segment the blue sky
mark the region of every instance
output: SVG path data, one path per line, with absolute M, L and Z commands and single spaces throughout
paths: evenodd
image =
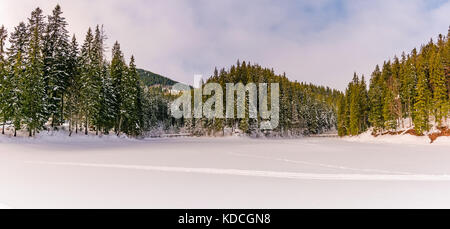
M 369 76 L 375 65 L 420 45 L 441 33 L 446 34 L 450 21 L 450 2 L 442 0 L 377 0 L 369 1 L 347 0 L 318 0 L 314 1 L 274 0 L 174 0 L 170 1 L 156 0 L 133 0 L 129 1 L 113 0 L 78 1 L 62 0 L 2 0 L 0 7 L 0 24 L 5 24 L 10 31 L 20 21 L 26 19 L 33 8 L 40 6 L 48 14 L 56 4 L 60 3 L 70 25 L 69 29 L 82 41 L 89 26 L 104 24 L 109 38 L 109 47 L 116 39 L 121 43 L 126 56 L 135 55 L 138 66 L 170 77 L 185 83 L 192 83 L 194 74 L 210 75 L 215 67 L 228 67 L 238 59 L 250 61 L 268 67 L 273 67 L 277 73 L 286 72 L 289 79 L 325 85 L 344 90 L 354 71 Z

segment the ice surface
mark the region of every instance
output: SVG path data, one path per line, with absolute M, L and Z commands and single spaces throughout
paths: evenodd
M 450 208 L 450 146 L 448 138 L 442 138 L 432 145 L 424 138 L 408 136 L 395 136 L 397 141 L 367 136 L 351 138 L 254 139 L 246 138 L 184 138 L 135 140 L 113 137 L 76 136 L 69 138 L 62 134 L 51 134 L 55 136 L 40 136 L 36 139 L 0 137 L 0 203 L 8 203 L 1 206 L 17 208 L 234 208 Z

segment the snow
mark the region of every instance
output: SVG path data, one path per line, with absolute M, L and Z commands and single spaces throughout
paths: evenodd
M 431 141 L 429 137 L 425 136 L 415 136 L 407 134 L 403 135 L 381 135 L 376 137 L 372 136 L 371 131 L 369 131 L 358 136 L 346 137 L 342 139 L 349 142 L 372 143 L 377 143 L 381 144 L 386 143 L 392 144 L 413 145 L 430 145 Z M 439 137 L 436 141 L 431 144 L 435 145 L 450 146 L 450 137 Z
M 1 203 L 0 204 L 0 209 L 11 209 L 11 207 L 5 204 Z
M 382 143 L 409 145 L 430 145 L 432 140 L 427 136 L 415 136 L 407 134 L 401 135 L 381 135 L 376 137 L 372 136 L 372 131 L 368 131 L 358 136 L 344 137 L 343 140 L 350 142 L 371 143 L 375 143 L 384 144 Z M 450 146 L 450 137 L 444 136 L 439 138 L 431 144 L 435 145 Z
M 81 136 L 67 137 L 64 132 L 44 133 L 33 139 L 23 137 L 15 138 L 0 136 L 0 208 L 217 208 L 411 208 L 448 208 L 450 204 L 450 154 L 448 139 L 443 139 L 432 145 L 420 137 L 406 136 L 388 136 L 375 139 L 365 135 L 353 138 L 256 139 L 240 137 L 218 138 L 177 138 L 136 140 L 111 136 Z M 403 138 L 401 143 L 388 138 Z

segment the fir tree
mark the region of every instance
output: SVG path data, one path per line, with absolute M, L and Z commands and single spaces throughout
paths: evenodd
M 360 102 L 359 81 L 358 77 L 355 72 L 354 77 L 352 82 L 349 86 L 350 96 L 350 127 L 350 135 L 357 135 L 360 133 L 360 129 L 361 111 Z
M 48 110 L 52 120 L 52 126 L 58 125 L 63 123 L 64 105 L 64 95 L 68 86 L 69 76 L 67 65 L 69 50 L 69 37 L 67 29 L 66 30 L 67 23 L 65 19 L 62 15 L 61 7 L 58 4 L 53 11 L 52 15 L 48 17 L 48 21 L 45 38 L 44 47 L 44 74 L 46 77 L 45 81 L 47 85 L 47 91 L 49 99 L 48 103 L 49 105 Z
M 378 64 L 372 75 L 369 92 L 369 101 L 370 107 L 369 116 L 369 120 L 371 124 L 375 129 L 375 131 L 379 131 L 384 128 L 383 107 L 384 102 L 383 95 L 383 81 L 380 69 Z
M 121 113 L 121 109 L 123 97 L 123 92 L 122 83 L 124 76 L 126 72 L 126 66 L 123 54 L 120 48 L 120 44 L 116 41 L 113 47 L 112 52 L 112 59 L 110 69 L 110 74 L 112 81 L 112 86 L 114 94 L 113 95 L 113 106 L 115 118 L 115 130 L 116 134 L 120 134 Z
M 42 48 L 44 44 L 44 38 L 46 30 L 45 16 L 44 18 L 43 13 L 43 12 L 39 7 L 32 11 L 31 16 L 28 20 L 28 32 L 27 36 L 31 39 L 34 37 L 36 32 L 37 34 L 37 38 L 39 41 L 38 45 L 42 53 Z
M 28 60 L 25 67 L 25 73 L 19 79 L 19 86 L 18 86 L 20 93 L 21 105 L 20 109 L 21 117 L 29 132 L 29 136 L 34 135 L 43 125 L 47 121 L 46 110 L 46 96 L 43 72 L 43 60 L 41 48 L 41 38 L 38 27 L 34 27 L 34 32 L 31 38 L 29 48 Z
M 114 93 L 112 85 L 112 80 L 108 71 L 108 66 L 104 65 L 103 68 L 100 96 L 99 98 L 100 102 L 99 103 L 100 107 L 97 119 L 97 121 L 99 128 L 103 128 L 103 134 L 109 134 L 110 129 L 114 128 L 114 123 L 115 119 L 113 105 L 114 107 L 114 101 L 113 99 Z
M 95 126 L 97 136 L 101 128 L 105 128 L 103 132 L 109 132 L 110 126 L 110 115 L 114 115 L 108 110 L 110 110 L 108 106 L 113 105 L 110 101 L 111 90 L 110 76 L 109 78 L 106 63 L 104 56 L 105 46 L 104 48 L 104 43 L 106 40 L 106 36 L 103 30 L 97 25 L 94 38 L 92 50 L 92 64 L 94 75 L 92 75 L 92 80 L 98 89 L 95 94 L 99 96 L 97 100 L 97 106 L 98 108 L 95 114 L 93 114 L 93 123 Z
M 413 49 L 413 55 L 406 57 L 403 54 L 402 63 L 401 82 L 402 86 L 401 91 L 401 98 L 403 102 L 404 106 L 404 117 L 413 118 L 413 111 L 412 113 L 414 103 L 415 93 L 415 89 L 417 82 L 417 76 L 416 69 L 414 61 L 416 53 Z
M 81 105 L 83 113 L 85 132 L 87 136 L 90 126 L 91 122 L 97 114 L 99 108 L 98 106 L 98 102 L 100 87 L 96 73 L 95 57 L 94 48 L 94 37 L 90 28 L 89 28 L 84 42 L 82 46 L 81 53 L 80 61 L 81 65 L 81 90 L 80 88 Z
M 364 75 L 363 75 L 360 82 L 359 89 L 359 99 L 361 112 L 362 114 L 360 118 L 360 133 L 364 132 L 368 129 L 369 125 L 369 113 L 370 109 L 369 104 L 369 98 L 366 81 Z
M 433 93 L 433 99 L 432 99 L 434 115 L 436 121 L 439 126 L 441 126 L 444 120 L 443 119 L 447 118 L 448 114 L 449 99 L 447 90 L 446 79 L 440 53 L 436 52 L 432 57 L 431 68 L 430 74 L 431 74 Z
M 142 109 L 142 105 L 140 102 L 140 87 L 138 75 L 136 70 L 135 61 L 134 57 L 132 56 L 129 66 L 124 77 L 122 86 L 123 90 L 122 97 L 122 103 L 120 109 L 120 118 L 121 122 L 119 126 L 120 126 L 122 131 L 129 135 L 134 136 L 138 136 L 141 130 L 142 121 L 139 113 Z
M 348 133 L 348 128 L 346 125 L 346 113 L 347 107 L 346 100 L 345 96 L 342 96 L 340 99 L 338 107 L 339 112 L 338 113 L 338 120 L 337 118 L 338 126 L 338 135 L 342 137 L 347 135 Z
M 422 68 L 420 68 L 418 78 L 416 101 L 414 107 L 415 111 L 414 122 L 416 132 L 421 135 L 426 131 L 430 130 L 429 121 L 429 106 L 431 94 L 429 87 L 428 81 L 426 77 L 425 72 Z
M 80 100 L 82 95 L 80 95 L 82 82 L 81 83 L 80 66 L 79 68 L 80 63 L 79 50 L 78 43 L 74 34 L 69 47 L 69 52 L 67 66 L 69 75 L 68 86 L 65 99 L 66 103 L 65 107 L 66 116 L 69 121 L 69 134 L 72 135 L 73 129 L 74 127 L 76 132 L 78 132 L 78 125 L 81 118 L 81 108 L 80 110 L 81 104 Z
M 5 124 L 8 120 L 7 119 L 6 111 L 9 105 L 7 102 L 8 101 L 6 97 L 8 93 L 8 87 L 7 89 L 8 82 L 5 81 L 8 79 L 8 64 L 6 60 L 5 53 L 5 45 L 8 33 L 7 32 L 6 28 L 2 25 L 0 28 L 0 116 L 2 124 L 2 134 L 5 134 Z
M 15 30 L 11 35 L 9 40 L 10 46 L 8 50 L 8 57 L 9 65 L 11 69 L 4 82 L 3 98 L 5 98 L 5 104 L 8 104 L 3 109 L 3 116 L 5 120 L 10 120 L 14 128 L 14 136 L 18 135 L 16 131 L 21 129 L 22 119 L 21 106 L 21 97 L 22 91 L 19 90 L 23 87 L 20 86 L 21 81 L 19 80 L 24 78 L 25 70 L 25 65 L 27 58 L 29 40 L 27 26 L 22 21 L 15 29 Z

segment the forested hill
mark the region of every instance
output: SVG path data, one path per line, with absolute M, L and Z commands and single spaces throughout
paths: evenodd
M 177 82 L 173 80 L 158 74 L 142 69 L 137 69 L 137 71 L 141 79 L 145 86 L 152 86 L 156 85 L 165 86 L 172 86 L 179 82 Z
M 340 135 L 357 135 L 373 127 L 375 135 L 398 130 L 408 130 L 415 135 L 422 135 L 428 132 L 449 128 L 450 112 L 450 52 L 449 31 L 447 36 L 439 35 L 437 41 L 430 40 L 426 45 L 422 45 L 419 50 L 414 49 L 408 54 L 403 53 L 400 58 L 395 57 L 391 60 L 385 61 L 381 67 L 377 65 L 371 77 L 368 88 L 364 76 L 360 78 L 355 74 L 345 93 L 339 104 L 338 130 Z
M 209 78 L 208 82 L 215 82 L 221 84 L 224 89 L 226 83 L 280 83 L 280 123 L 277 129 L 270 132 L 270 134 L 284 136 L 318 134 L 336 128 L 336 121 L 337 103 L 342 96 L 340 91 L 326 87 L 309 84 L 290 81 L 285 74 L 281 75 L 274 74 L 273 69 L 265 68 L 258 65 L 238 61 L 237 64 L 232 66 L 228 69 L 215 70 L 214 75 Z M 210 125 L 215 125 L 214 129 L 219 130 L 225 127 L 237 128 L 246 133 L 252 135 L 259 134 L 257 128 L 259 120 L 248 119 L 248 113 L 244 119 L 222 120 L 214 120 Z

